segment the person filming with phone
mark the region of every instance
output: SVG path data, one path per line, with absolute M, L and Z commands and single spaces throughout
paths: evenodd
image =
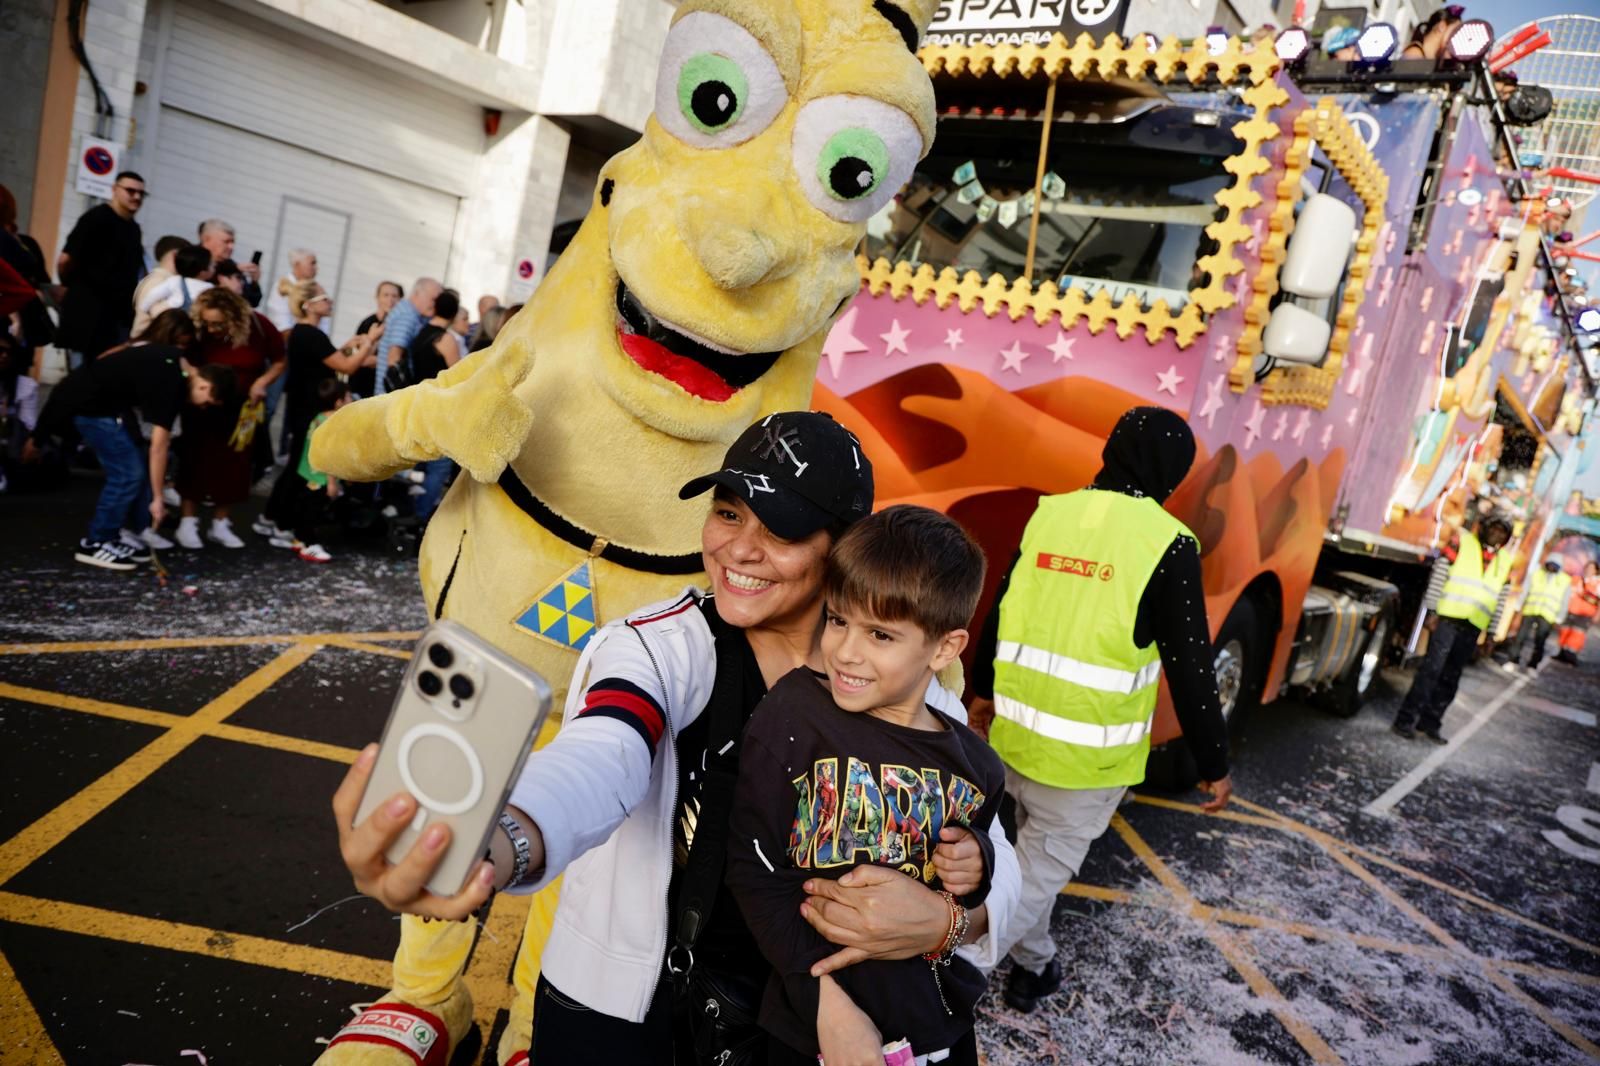
M 404 793 L 389 795 L 369 818 L 356 817 L 379 754 L 374 745 L 361 754 L 333 799 L 342 856 L 358 890 L 397 911 L 449 920 L 471 916 L 496 888 L 529 893 L 566 874 L 537 989 L 531 1058 L 535 1066 L 693 1061 L 765 1062 L 766 1037 L 754 1022 L 769 969 L 724 882 L 728 831 L 744 726 L 769 687 L 798 668 L 823 669 L 823 580 L 830 547 L 873 506 L 872 469 L 853 435 L 825 414 L 794 412 L 769 415 L 730 446 L 722 468 L 689 481 L 679 495 L 688 500 L 713 491 L 701 536 L 710 592 L 697 589 L 604 626 L 589 643 L 574 675 L 559 736 L 527 759 L 507 807 L 509 827 L 493 832 L 489 856 L 454 897 L 431 893 L 425 885 L 451 844 L 444 826 L 429 830 L 398 863 L 384 854 L 416 816 L 416 800 Z M 965 936 L 952 936 L 952 910 L 940 893 L 892 868 L 864 865 L 837 881 L 819 877 L 806 882 L 802 915 L 839 950 L 812 968 L 817 978 L 864 960 L 934 955 L 964 939 L 974 964 L 992 966 L 1020 888 L 1016 859 L 999 823 L 983 825 L 996 854 L 988 899 L 968 912 Z M 978 841 L 947 827 L 933 855 L 942 879 L 983 862 Z M 935 683 L 929 687 L 929 705 L 964 720 L 959 700 Z M 819 1012 L 818 1029 L 841 1022 Z

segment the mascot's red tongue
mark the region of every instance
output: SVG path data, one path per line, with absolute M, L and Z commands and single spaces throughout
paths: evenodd
M 716 402 L 726 401 L 738 391 L 713 371 L 691 359 L 677 354 L 647 337 L 618 328 L 618 338 L 621 348 L 638 365 L 675 383 L 693 395 Z

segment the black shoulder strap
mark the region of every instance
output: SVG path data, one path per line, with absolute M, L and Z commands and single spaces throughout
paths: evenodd
M 705 712 L 708 717 L 707 751 L 701 795 L 701 804 L 679 891 L 674 953 L 675 973 L 681 979 L 694 965 L 693 948 L 709 923 L 721 884 L 724 880 L 729 826 L 737 777 L 737 747 L 746 717 L 743 703 L 745 650 L 743 631 L 734 630 L 716 635 L 717 667 L 712 693 Z

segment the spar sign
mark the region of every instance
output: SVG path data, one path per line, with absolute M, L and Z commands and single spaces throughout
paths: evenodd
M 1062 33 L 1070 42 L 1086 31 L 1096 41 L 1122 29 L 1130 0 L 941 0 L 924 43 L 935 45 L 998 45 L 1045 44 L 1053 33 Z

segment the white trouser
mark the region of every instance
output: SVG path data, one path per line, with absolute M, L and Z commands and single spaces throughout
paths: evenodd
M 1056 788 L 1029 779 L 1006 766 L 1006 787 L 1016 802 L 1018 827 L 1015 847 L 1021 875 L 1021 895 L 1010 926 L 1021 933 L 1008 949 L 1014 963 L 1034 973 L 1041 973 L 1057 953 L 1050 927 L 1054 902 L 1063 887 L 1075 878 L 1092 843 L 1104 833 L 1126 790 L 1126 786 L 1077 790 Z

